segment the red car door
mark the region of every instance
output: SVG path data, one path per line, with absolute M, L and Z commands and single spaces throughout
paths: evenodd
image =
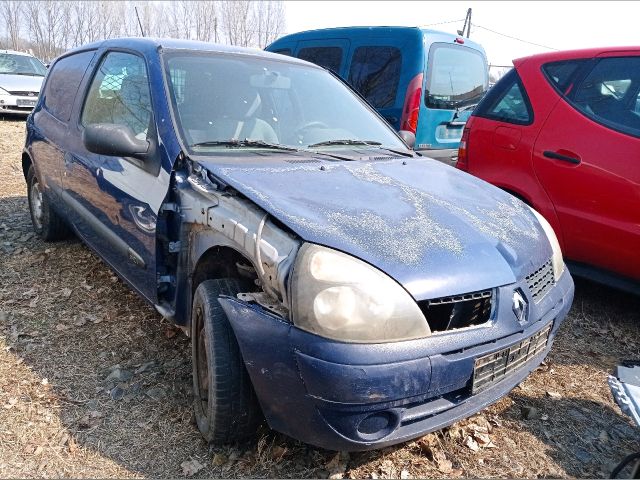
M 547 73 L 548 82 L 556 86 L 563 99 L 557 103 L 542 128 L 533 148 L 533 162 L 535 172 L 555 207 L 561 230 L 565 257 L 574 261 L 588 263 L 636 279 L 640 278 L 640 59 L 638 52 L 614 52 L 581 64 L 580 73 L 563 86 L 553 72 L 561 63 L 543 65 L 542 71 Z

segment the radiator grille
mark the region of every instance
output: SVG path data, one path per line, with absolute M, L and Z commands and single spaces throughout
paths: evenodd
M 39 93 L 38 92 L 30 91 L 9 91 L 8 93 L 12 95 L 21 96 L 30 96 L 37 97 Z
M 493 290 L 485 290 L 487 291 L 476 292 L 455 296 L 443 297 L 422 301 L 418 303 L 432 331 L 433 332 L 444 331 L 476 325 L 487 322 L 490 318 L 493 298 Z
M 552 261 L 551 258 L 540 268 L 526 277 L 526 282 L 534 302 L 539 302 L 553 286 L 555 284 Z
M 546 348 L 551 325 L 543 330 L 524 340 L 511 346 L 501 350 L 476 359 L 475 363 L 472 388 L 472 393 L 476 393 L 486 387 L 525 365 L 528 361 L 536 356 Z

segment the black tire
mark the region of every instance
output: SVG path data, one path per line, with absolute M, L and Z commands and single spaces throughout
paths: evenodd
M 34 231 L 42 240 L 50 242 L 64 239 L 68 237 L 71 233 L 66 223 L 55 211 L 50 204 L 48 197 L 42 188 L 37 177 L 33 166 L 30 166 L 27 175 L 28 200 L 31 218 Z
M 237 279 L 228 278 L 203 281 L 197 288 L 193 300 L 191 332 L 192 336 L 192 356 L 195 418 L 199 429 L 205 440 L 210 443 L 223 444 L 238 441 L 254 435 L 263 419 L 261 411 L 247 371 L 244 364 L 234 332 L 218 300 L 219 295 L 235 296 L 242 291 L 247 291 Z

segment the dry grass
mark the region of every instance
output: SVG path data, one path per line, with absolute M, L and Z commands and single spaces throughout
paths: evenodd
M 312 448 L 266 430 L 250 443 L 211 450 L 202 442 L 191 417 L 190 343 L 137 297 L 78 240 L 46 245 L 32 235 L 20 160 L 25 124 L 17 119 L 0 122 L 0 477 L 136 477 L 183 476 L 183 468 L 195 465 L 196 476 L 316 477 L 334 473 L 348 477 L 602 477 L 629 451 L 640 450 L 638 433 L 611 400 L 605 377 L 619 359 L 640 357 L 640 299 L 591 284 L 578 281 L 575 305 L 546 364 L 507 397 L 475 417 L 420 440 L 375 452 L 337 456 L 333 453 Z M 105 379 L 116 364 L 134 375 L 119 383 Z M 536 407 L 539 418 L 525 420 L 521 408 Z M 469 447 L 471 437 L 481 445 L 476 453 Z

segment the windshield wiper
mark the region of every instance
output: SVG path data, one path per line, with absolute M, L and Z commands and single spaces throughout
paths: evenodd
M 209 146 L 224 146 L 232 148 L 255 147 L 287 151 L 298 151 L 298 149 L 296 148 L 280 144 L 271 143 L 260 140 L 251 140 L 247 139 L 243 140 L 235 139 L 231 139 L 227 140 L 215 140 L 199 142 L 190 145 L 190 147 Z
M 335 140 L 331 140 L 320 142 L 313 144 L 309 145 L 310 148 L 322 146 L 339 145 L 372 145 L 376 146 L 383 145 L 379 142 L 375 141 L 360 140 L 346 139 L 337 139 Z

